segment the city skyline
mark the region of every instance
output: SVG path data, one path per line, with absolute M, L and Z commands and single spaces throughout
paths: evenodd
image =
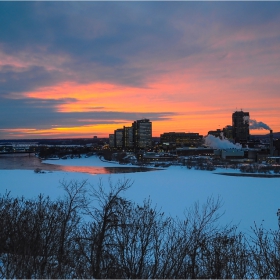
M 232 112 L 242 110 L 250 113 L 253 128 L 258 127 L 256 122 L 263 123 L 276 132 L 280 132 L 280 2 L 0 2 L 0 139 L 72 138 L 97 136 L 106 137 L 116 129 L 130 125 L 131 121 L 146 118 L 153 122 L 153 136 L 157 137 L 164 132 L 196 132 L 202 135 L 207 135 L 208 131 L 231 125 Z M 269 134 L 269 130 L 250 129 L 250 134 Z

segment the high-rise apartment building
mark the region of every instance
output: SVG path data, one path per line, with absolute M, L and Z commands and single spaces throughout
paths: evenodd
M 232 114 L 232 136 L 236 143 L 237 142 L 241 142 L 248 141 L 249 139 L 250 134 L 249 133 L 249 121 L 250 115 L 249 117 L 249 112 L 244 112 L 241 110 L 242 111 L 237 111 Z
M 109 134 L 109 145 L 111 148 L 138 149 L 146 149 L 151 147 L 152 145 L 152 123 L 148 120 L 150 119 L 141 119 L 143 120 L 138 120 L 133 122 L 131 127 L 125 127 L 125 126 L 121 129 L 116 129 L 113 134 Z
M 133 127 L 125 127 L 124 125 L 123 130 L 123 144 L 124 148 L 132 148 L 134 147 L 133 136 Z
M 118 129 L 114 131 L 114 135 L 115 145 L 116 148 L 123 148 L 123 129 Z
M 115 135 L 113 134 L 109 134 L 109 146 L 110 148 L 114 148 L 115 146 Z
M 133 135 L 134 147 L 137 149 L 144 149 L 148 148 L 152 146 L 152 124 L 149 119 L 141 119 L 143 120 L 138 120 L 133 122 L 132 124 L 133 130 Z

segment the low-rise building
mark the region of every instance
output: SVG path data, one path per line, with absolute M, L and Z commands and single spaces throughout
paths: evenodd
M 201 145 L 202 143 L 203 136 L 198 133 L 194 133 L 176 132 L 167 132 L 160 135 L 160 141 L 162 145 L 165 145 L 171 147 L 190 146 L 197 147 Z
M 266 163 L 273 164 L 280 164 L 280 157 L 278 156 L 268 156 L 266 161 L 268 162 Z
M 222 150 L 221 155 L 222 158 L 225 159 L 229 160 L 238 159 L 244 159 L 244 151 L 239 149 L 225 149 L 227 150 Z
M 179 156 L 195 156 L 193 155 L 200 156 L 213 156 L 214 152 L 214 149 L 212 148 L 206 148 L 202 147 L 194 148 L 185 147 L 181 148 L 176 148 L 176 154 Z
M 160 153 L 160 154 L 152 152 L 146 152 L 148 153 L 144 153 L 142 157 L 142 162 L 147 163 L 156 162 L 154 163 L 171 162 L 177 161 L 177 155 L 175 155 L 167 153 Z
M 216 129 L 218 130 L 214 130 L 208 131 L 208 135 L 212 135 L 216 137 L 221 137 L 222 131 L 221 129 Z

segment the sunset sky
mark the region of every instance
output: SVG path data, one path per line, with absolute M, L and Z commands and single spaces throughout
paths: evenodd
M 209 130 L 214 130 L 231 124 L 231 117 L 233 112 L 241 109 L 250 113 L 250 118 L 266 124 L 276 132 L 280 132 L 280 2 L 221 2 L 0 2 L 0 139 L 39 138 L 106 137 L 116 129 L 131 125 L 133 121 L 148 117 L 153 123 L 153 136 L 158 136 L 164 132 L 197 132 L 205 136 Z M 264 130 L 250 130 L 251 134 L 260 134 L 269 132 Z

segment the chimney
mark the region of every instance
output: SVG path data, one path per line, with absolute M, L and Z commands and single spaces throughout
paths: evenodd
M 274 131 L 270 130 L 270 156 L 273 156 L 273 132 Z

